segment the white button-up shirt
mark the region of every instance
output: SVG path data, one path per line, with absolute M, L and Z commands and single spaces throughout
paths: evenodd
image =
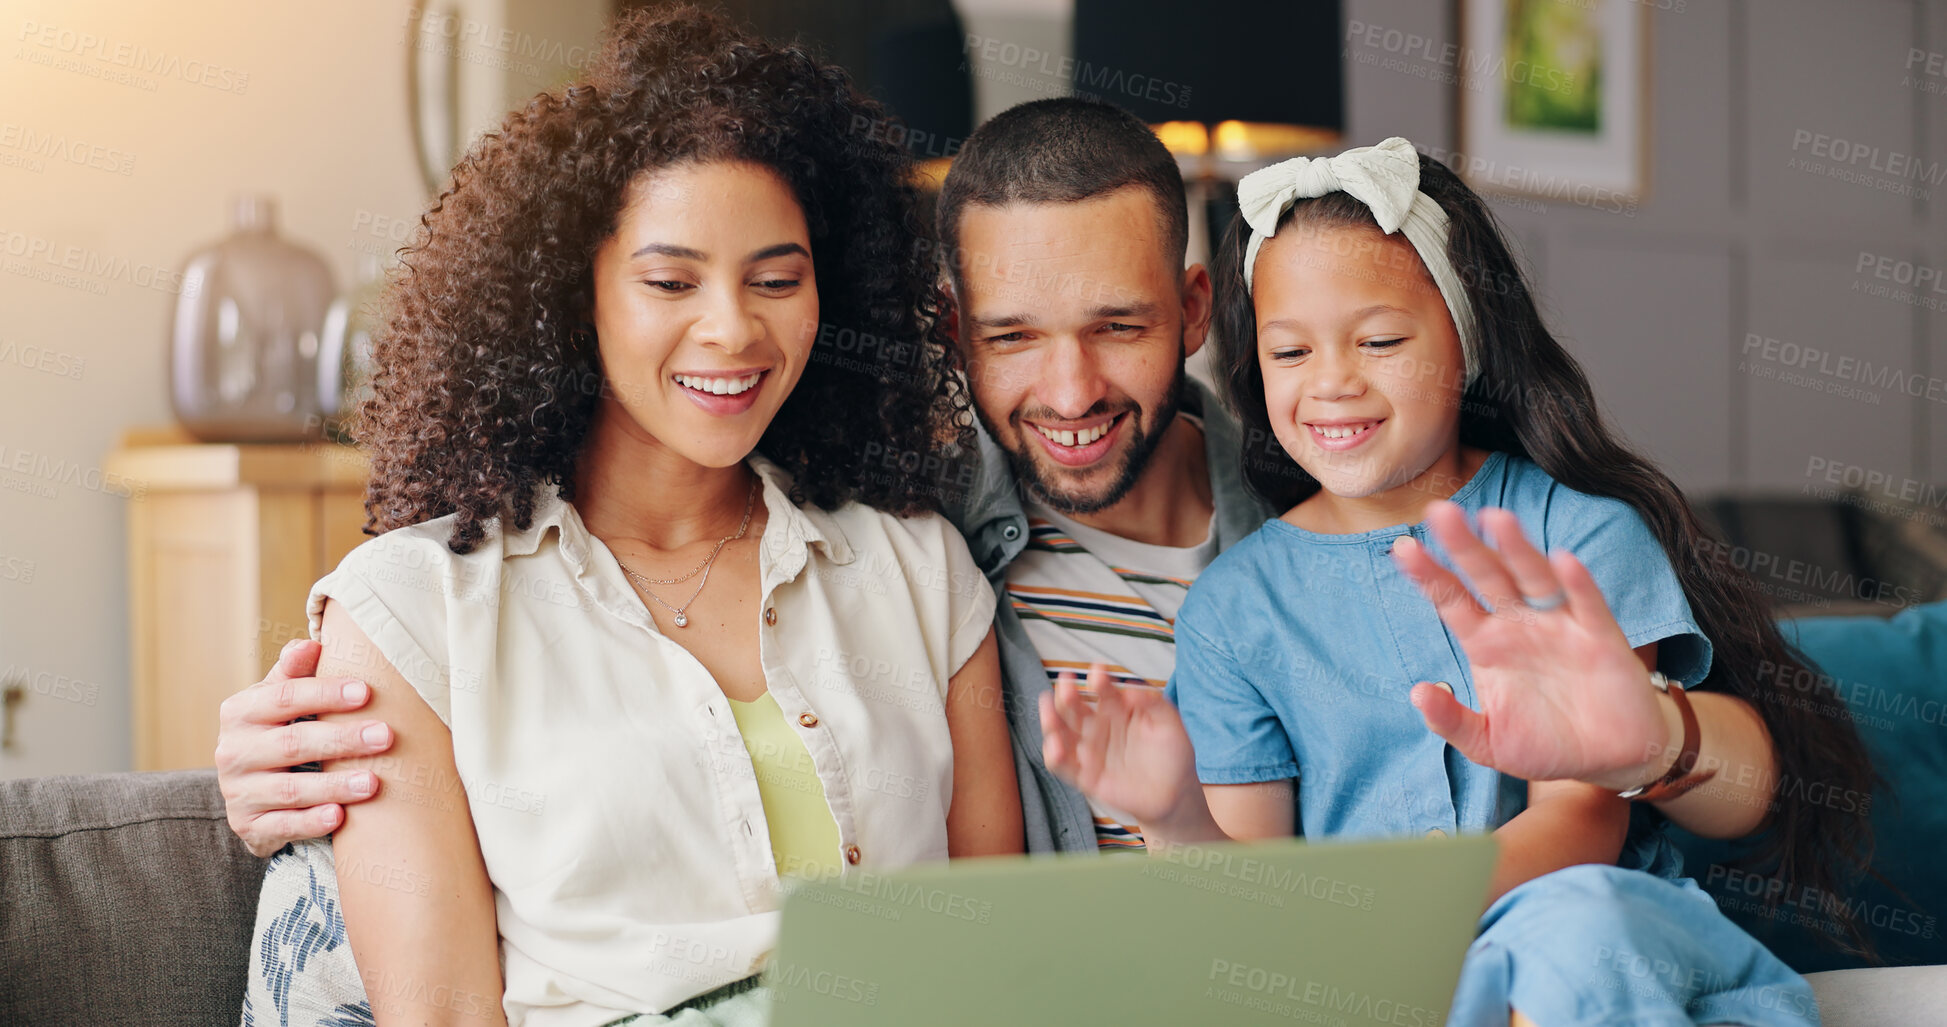
M 468 555 L 450 552 L 451 517 L 393 531 L 363 544 L 314 587 L 309 605 L 314 637 L 326 596 L 336 600 L 452 730 L 456 761 L 496 897 L 509 1019 L 517 1025 L 594 1025 L 634 1012 L 657 1012 L 757 971 L 773 946 L 781 889 L 753 767 L 721 688 L 692 654 L 660 632 L 608 548 L 586 530 L 576 510 L 545 487 L 528 531 L 493 531 Z M 899 518 L 854 503 L 830 512 L 791 504 L 785 472 L 754 455 L 769 518 L 760 540 L 760 656 L 767 687 L 809 751 L 838 828 L 841 849 L 832 861 L 879 871 L 947 857 L 946 816 L 952 789 L 952 747 L 943 711 L 947 684 L 989 630 L 996 600 L 960 535 L 939 515 Z

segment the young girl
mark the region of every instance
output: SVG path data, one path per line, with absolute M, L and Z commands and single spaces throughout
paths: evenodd
M 1182 722 L 1160 698 L 1098 684 L 1091 710 L 1068 681 L 1042 710 L 1048 760 L 1102 800 L 1136 814 L 1153 846 L 1225 838 L 1414 836 L 1495 829 L 1501 848 L 1485 915 L 1456 992 L 1451 1022 L 1787 1024 L 1818 1022 L 1806 983 L 1728 921 L 1689 879 L 1650 809 L 1551 769 L 1587 761 L 1494 745 L 1496 689 L 1479 681 L 1459 637 L 1492 617 L 1586 627 L 1605 602 L 1644 666 L 1642 691 L 1667 686 L 1673 743 L 1635 759 L 1629 796 L 1666 800 L 1723 769 L 1696 765 L 1701 741 L 1685 687 L 1705 683 L 1749 702 L 1776 743 L 1779 776 L 1867 790 L 1871 774 L 1853 727 L 1765 699 L 1774 682 L 1755 673 L 1769 661 L 1797 666 L 1749 582 L 1695 560 L 1702 534 L 1672 482 L 1608 434 L 1581 370 L 1544 329 L 1521 276 L 1482 201 L 1444 167 L 1397 138 L 1327 160 L 1294 160 L 1253 174 L 1239 187 L 1242 213 L 1217 261 L 1220 369 L 1246 428 L 1245 469 L 1253 489 L 1286 512 L 1216 560 L 1198 581 L 1178 615 L 1172 693 Z M 1794 803 L 1774 810 L 1765 854 L 1780 872 L 1830 883 L 1863 848 L 1864 821 L 1825 807 Z M 1471 597 L 1428 554 L 1442 551 L 1470 575 Z M 1501 550 L 1494 559 L 1465 528 L 1473 514 Z M 1573 551 L 1550 563 L 1521 536 L 1524 523 L 1545 551 Z M 1562 747 L 1604 744 L 1566 732 Z

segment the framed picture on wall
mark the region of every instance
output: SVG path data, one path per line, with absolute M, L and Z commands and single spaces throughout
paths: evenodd
M 1648 192 L 1649 6 L 1634 0 L 1458 0 L 1462 75 L 1458 92 L 1458 155 L 1449 162 L 1478 190 L 1531 195 L 1601 209 L 1632 207 Z

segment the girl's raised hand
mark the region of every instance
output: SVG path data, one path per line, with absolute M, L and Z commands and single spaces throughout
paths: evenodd
M 1426 517 L 1433 534 L 1489 607 L 1484 609 L 1458 578 L 1411 538 L 1402 538 L 1392 549 L 1396 563 L 1432 601 L 1469 658 L 1481 710 L 1468 709 L 1445 690 L 1427 683 L 1416 684 L 1410 697 L 1428 726 L 1473 762 L 1528 780 L 1574 779 L 1619 789 L 1643 782 L 1646 770 L 1669 743 L 1668 725 L 1641 658 L 1632 650 L 1589 572 L 1568 552 L 1545 557 L 1526 540 L 1516 516 L 1504 510 L 1482 510 L 1479 520 L 1497 548 L 1475 536 L 1459 506 L 1445 501 L 1430 506 Z
M 1098 801 L 1131 814 L 1143 826 L 1167 824 L 1187 803 L 1201 802 L 1191 742 L 1176 710 L 1159 688 L 1123 687 L 1112 683 L 1103 664 L 1090 667 L 1088 682 L 1097 700 L 1091 704 L 1081 693 L 1071 672 L 1060 674 L 1051 693 L 1040 697 L 1044 760 L 1049 769 Z

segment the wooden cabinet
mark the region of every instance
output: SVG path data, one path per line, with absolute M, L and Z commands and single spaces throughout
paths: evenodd
M 126 432 L 106 468 L 130 481 L 134 494 L 128 504 L 133 764 L 138 771 L 211 766 L 220 701 L 239 688 L 261 678 L 285 640 L 306 635 L 304 603 L 311 585 L 364 539 L 363 493 L 369 465 L 358 449 L 330 443 L 291 445 L 200 444 L 171 429 Z

